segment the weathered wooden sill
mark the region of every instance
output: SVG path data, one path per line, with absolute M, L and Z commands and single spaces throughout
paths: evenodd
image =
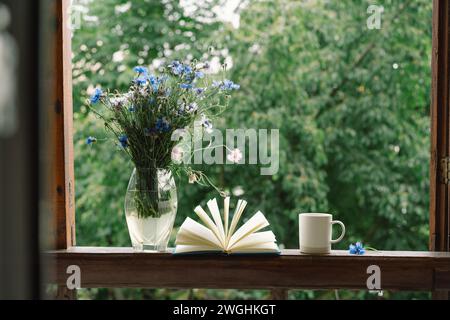
M 170 253 L 138 253 L 129 248 L 73 247 L 66 250 L 52 251 L 45 253 L 46 258 L 55 259 L 56 271 L 50 281 L 65 286 L 68 275 L 66 272 L 69 265 L 78 265 L 81 270 L 81 287 L 135 287 L 158 288 L 194 288 L 277 289 L 285 288 L 312 289 L 367 289 L 366 282 L 368 277 L 367 268 L 373 264 L 381 268 L 381 285 L 383 290 L 428 291 L 439 290 L 450 290 L 450 253 L 426 252 L 409 252 L 387 251 L 369 252 L 361 256 L 349 255 L 347 251 L 333 251 L 330 255 L 314 256 L 301 254 L 296 250 L 283 250 L 281 256 L 255 255 L 223 256 L 219 255 L 174 256 Z

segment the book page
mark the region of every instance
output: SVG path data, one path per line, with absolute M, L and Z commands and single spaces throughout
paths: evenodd
M 177 245 L 182 242 L 184 244 L 194 241 L 196 241 L 191 244 L 208 244 L 212 246 L 216 246 L 218 249 L 223 250 L 222 245 L 211 230 L 199 223 L 188 217 L 183 223 L 178 233 L 176 243 Z
M 218 229 L 221 242 L 223 246 L 224 248 L 225 246 L 225 241 L 226 243 L 224 227 L 221 217 L 220 212 L 216 198 L 215 198 L 208 201 L 207 204 L 208 207 L 216 225 Z
M 271 231 L 265 231 L 263 232 L 259 232 L 253 233 L 244 238 L 236 243 L 231 247 L 230 246 L 229 250 L 232 251 L 243 249 L 252 249 L 257 247 L 262 244 L 268 243 L 272 243 L 276 242 L 275 234 Z
M 267 220 L 263 214 L 259 211 L 243 225 L 233 234 L 228 244 L 227 249 L 231 247 L 236 243 L 246 237 L 252 233 L 256 232 L 265 227 L 269 225 L 269 224 Z
M 195 234 L 186 231 L 186 230 L 182 230 L 184 231 L 178 233 L 176 240 L 176 245 L 205 245 L 217 247 L 217 244 L 213 242 L 200 237 Z
M 228 232 L 227 243 L 226 242 L 227 247 L 232 236 L 238 223 L 243 212 L 247 204 L 248 203 L 244 200 L 238 200 L 237 206 L 236 206 L 235 210 L 231 223 L 230 228 Z
M 230 197 L 225 197 L 224 200 L 224 207 L 223 211 L 224 219 L 224 224 L 225 238 L 228 239 L 229 223 L 229 209 Z
M 209 216 L 203 209 L 201 206 L 197 206 L 194 210 L 194 211 L 201 220 L 206 226 L 206 227 L 210 229 L 216 237 L 218 241 L 222 244 L 223 243 L 221 235 L 219 230 L 215 223 L 213 222 Z

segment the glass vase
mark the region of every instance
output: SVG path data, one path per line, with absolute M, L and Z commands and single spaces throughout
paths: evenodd
M 171 171 L 167 169 L 145 168 L 135 168 L 130 178 L 125 199 L 125 211 L 127 224 L 133 248 L 137 251 L 148 251 L 161 252 L 166 250 L 173 226 L 177 210 L 177 192 L 175 183 Z

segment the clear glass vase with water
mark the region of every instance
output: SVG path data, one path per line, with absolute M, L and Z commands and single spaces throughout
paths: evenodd
M 144 168 L 135 168 L 130 178 L 125 199 L 125 211 L 127 224 L 133 248 L 138 251 L 149 251 L 160 252 L 166 250 L 174 222 L 177 210 L 177 192 L 175 182 L 170 169 Z

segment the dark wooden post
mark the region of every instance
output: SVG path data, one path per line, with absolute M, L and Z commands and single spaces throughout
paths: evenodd
M 433 0 L 433 42 L 432 61 L 431 126 L 431 153 L 430 176 L 430 250 L 435 251 L 449 251 L 449 208 L 448 167 L 450 162 L 449 153 L 449 38 L 450 22 L 449 1 L 441 0 Z M 437 299 L 449 299 L 449 292 L 436 292 L 432 295 Z
M 0 62 L 0 71 L 8 83 L 0 83 L 3 88 L 7 90 L 6 96 L 14 97 L 4 107 L 11 108 L 10 116 L 0 114 L 3 121 L 3 128 L 0 128 L 0 299 L 37 299 L 41 297 L 40 279 L 39 232 L 39 199 L 40 195 L 39 172 L 39 110 L 42 106 L 40 102 L 40 68 L 39 51 L 40 37 L 39 30 L 42 22 L 39 15 L 39 8 L 41 1 L 24 1 L 0 0 L 0 4 L 2 12 L 0 24 L 0 47 L 3 54 L 0 59 L 11 58 Z M 13 66 L 12 72 L 8 71 Z

